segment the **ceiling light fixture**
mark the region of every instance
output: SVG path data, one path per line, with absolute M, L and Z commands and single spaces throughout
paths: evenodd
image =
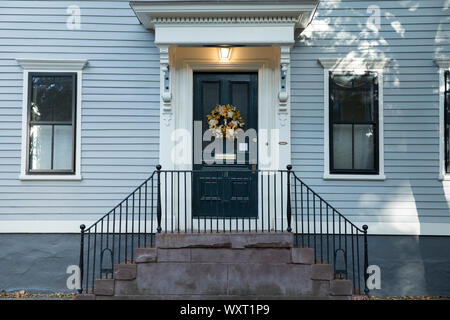
M 221 61 L 229 61 L 231 57 L 231 52 L 232 48 L 230 47 L 220 47 L 218 48 L 219 52 L 219 57 Z

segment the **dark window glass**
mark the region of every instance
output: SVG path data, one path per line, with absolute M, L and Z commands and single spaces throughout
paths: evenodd
M 445 157 L 446 171 L 448 173 L 450 173 L 450 74 L 448 70 L 446 73 L 445 71 L 445 93 L 444 97 L 445 99 L 444 103 L 445 103 L 444 107 L 445 130 L 445 149 L 446 159 Z
M 75 128 L 76 74 L 63 74 L 29 73 L 29 89 L 28 106 L 29 110 L 28 125 L 29 138 L 28 151 L 29 156 L 28 161 L 28 173 L 74 173 L 74 136 Z
M 378 123 L 378 82 L 377 75 L 373 73 L 359 74 L 334 74 L 330 72 L 330 94 L 329 98 L 330 118 L 330 169 L 331 173 L 355 173 L 374 174 L 378 173 L 378 141 L 377 137 Z

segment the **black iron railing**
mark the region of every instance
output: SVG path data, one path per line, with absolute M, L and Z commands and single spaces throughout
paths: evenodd
M 353 281 L 354 289 L 355 293 L 362 294 L 362 287 L 367 295 L 369 291 L 366 284 L 367 279 L 368 253 L 367 235 L 368 225 L 363 225 L 361 229 L 351 222 L 336 209 L 315 192 L 292 172 L 292 179 L 290 188 L 293 199 L 288 203 L 291 205 L 292 225 L 292 231 L 295 235 L 295 245 L 314 249 L 316 263 L 328 263 L 333 265 L 334 269 L 335 278 L 349 279 Z
M 287 170 L 256 170 L 252 171 L 232 170 L 216 170 L 207 172 L 206 179 L 217 185 L 203 195 L 195 194 L 195 200 L 200 196 L 206 213 L 199 214 L 198 203 L 194 203 L 193 194 L 200 179 L 205 177 L 205 171 L 187 170 L 164 170 L 158 165 L 156 171 L 120 203 L 88 228 L 81 226 L 80 260 L 81 280 L 82 285 L 79 292 L 86 292 L 94 288 L 95 280 L 112 277 L 115 264 L 132 262 L 134 258 L 134 248 L 154 246 L 154 234 L 160 233 L 255 232 L 293 232 L 296 246 L 314 248 L 316 263 L 328 263 L 333 264 L 336 278 L 352 279 L 356 293 L 369 292 L 366 285 L 368 260 L 367 243 L 367 225 L 360 229 L 305 184 L 292 170 L 292 166 L 287 166 Z M 223 205 L 221 182 L 228 180 L 248 186 L 252 184 L 251 191 L 254 201 L 241 195 L 230 195 L 234 206 Z

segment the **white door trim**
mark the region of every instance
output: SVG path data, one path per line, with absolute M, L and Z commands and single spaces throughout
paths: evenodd
M 170 71 L 170 85 L 168 86 L 161 82 L 160 161 L 163 170 L 193 170 L 192 146 L 193 128 L 193 74 L 197 71 L 207 71 L 218 72 L 223 71 L 248 72 L 258 72 L 258 169 L 285 169 L 291 160 L 289 90 L 289 55 L 277 48 L 272 48 L 272 54 L 266 58 L 254 58 L 236 59 L 227 63 L 221 63 L 214 59 L 184 59 L 182 54 L 175 54 L 177 47 L 164 52 L 164 57 L 168 57 L 163 63 L 168 63 L 169 69 L 162 63 L 161 81 L 166 80 L 166 76 Z M 185 192 L 187 208 L 186 216 L 191 218 L 191 188 L 186 188 Z M 260 194 L 260 185 L 258 185 L 258 204 L 270 195 L 264 193 Z M 285 72 L 286 82 L 283 89 L 280 84 L 281 72 Z M 279 205 L 287 202 L 280 199 L 271 202 Z M 175 207 L 173 211 L 174 217 L 178 214 Z M 276 196 L 280 197 L 281 191 L 277 190 Z M 172 191 L 172 186 L 168 184 L 167 189 Z M 279 68 L 281 60 L 284 69 Z M 190 185 L 189 178 L 186 185 Z M 187 223 L 181 220 L 180 224 Z M 184 200 L 183 193 L 180 197 Z M 284 60 L 280 59 L 284 54 Z M 280 141 L 286 142 L 280 145 Z M 178 186 L 174 186 L 177 191 Z M 189 49 L 179 48 L 183 50 Z
M 278 68 L 280 56 L 262 59 L 245 59 L 237 60 L 224 64 L 206 59 L 181 59 L 170 61 L 170 93 L 171 99 L 169 108 L 161 97 L 160 146 L 160 163 L 163 170 L 192 170 L 192 153 L 191 139 L 176 140 L 180 138 L 179 134 L 185 132 L 192 137 L 193 129 L 193 72 L 198 71 L 249 71 L 258 72 L 258 128 L 262 133 L 258 138 L 258 156 L 260 168 L 275 169 L 284 169 L 291 161 L 290 128 L 290 114 L 289 101 L 281 103 L 279 97 L 280 87 L 280 69 Z M 272 129 L 278 129 L 280 139 L 272 139 L 268 136 L 264 137 L 264 128 L 270 136 Z M 162 85 L 161 95 L 166 94 Z M 287 81 L 287 91 L 289 94 L 289 81 Z M 280 145 L 279 141 L 287 142 Z

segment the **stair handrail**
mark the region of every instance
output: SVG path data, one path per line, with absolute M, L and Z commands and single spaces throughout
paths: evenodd
M 161 167 L 159 166 L 159 170 L 154 170 L 150 176 L 146 179 L 113 208 L 93 223 L 87 228 L 83 223 L 80 226 L 81 235 L 80 233 L 80 252 L 79 261 L 80 279 L 78 292 L 81 293 L 83 292 L 84 268 L 84 252 L 85 234 L 89 232 L 93 229 L 97 230 L 97 225 L 101 223 L 107 218 L 109 222 L 110 215 L 114 213 L 115 214 L 116 210 L 122 207 L 122 205 L 132 198 L 138 192 L 145 186 L 155 177 L 155 173 L 159 171 Z M 87 268 L 89 269 L 89 250 L 88 253 L 88 264 Z M 88 251 L 89 249 L 90 243 L 88 243 Z M 86 281 L 86 286 L 88 286 L 88 281 Z M 129 230 L 125 230 L 126 234 Z M 112 250 L 106 247 L 105 249 Z M 96 249 L 94 246 L 94 251 Z M 111 259 L 113 260 L 113 256 Z
M 306 188 L 306 190 L 312 193 L 313 197 L 316 197 L 328 207 L 333 210 L 333 236 L 336 236 L 335 228 L 334 213 L 336 213 L 340 219 L 343 219 L 344 223 L 348 223 L 352 227 L 363 235 L 363 243 L 364 259 L 363 264 L 364 268 L 363 272 L 364 286 L 364 292 L 367 296 L 369 293 L 367 282 L 369 276 L 368 271 L 368 237 L 367 239 L 368 231 L 368 226 L 365 224 L 360 228 L 357 226 L 346 217 L 337 209 L 311 188 L 301 179 L 297 175 L 294 171 L 291 171 L 292 167 L 293 166 L 289 165 L 287 167 L 288 172 L 293 176 L 294 180 L 300 182 L 300 186 Z M 290 220 L 292 215 L 292 210 L 291 206 L 292 206 L 290 198 L 291 191 L 291 185 L 292 184 L 288 183 L 288 192 L 289 197 L 288 204 L 288 221 L 289 229 L 291 224 Z M 339 219 L 339 232 L 337 235 L 342 236 L 340 228 L 341 223 Z M 334 269 L 336 272 L 336 254 L 334 257 Z M 345 268 L 347 271 L 347 256 L 345 256 Z M 308 234 L 309 232 L 309 226 L 310 222 L 308 217 Z M 359 255 L 358 257 L 358 273 L 359 271 Z M 328 213 L 326 222 L 328 228 Z M 317 223 L 314 220 L 314 229 Z M 320 221 L 322 228 L 322 215 Z M 357 250 L 359 250 L 359 245 L 357 242 Z M 347 231 L 345 231 L 345 237 L 347 237 Z M 353 241 L 352 243 L 352 255 L 353 253 Z M 352 242 L 353 240 L 353 229 L 352 231 Z M 357 279 L 359 282 L 359 273 Z M 303 200 L 301 200 L 302 204 L 303 206 Z M 320 207 L 322 210 L 322 203 Z M 309 202 L 308 204 L 308 210 L 309 208 Z M 315 214 L 315 208 L 314 210 L 314 216 Z M 313 235 L 316 235 L 315 231 Z M 308 237 L 308 243 L 309 241 L 309 235 Z M 337 250 L 343 250 L 341 248 Z M 346 230 L 346 225 L 344 224 Z M 353 258 L 352 262 L 355 260 Z M 359 254 L 359 251 L 356 252 Z M 297 219 L 297 213 L 296 216 Z M 327 232 L 328 235 L 328 229 Z M 355 275 L 354 278 L 355 281 Z
M 286 170 L 269 170 L 275 174 L 281 174 L 281 192 L 283 192 L 283 186 L 287 189 L 286 198 L 286 212 L 283 214 L 283 205 L 281 205 L 281 229 L 294 233 L 297 238 L 301 235 L 303 243 L 303 236 L 308 237 L 308 247 L 309 245 L 310 237 L 313 236 L 314 244 L 314 249 L 316 249 L 316 238 L 320 235 L 326 235 L 322 230 L 323 223 L 322 216 L 322 205 L 326 205 L 326 227 L 327 245 L 329 245 L 328 236 L 331 234 L 328 232 L 329 224 L 328 208 L 332 210 L 333 218 L 333 250 L 335 274 L 336 274 L 336 251 L 334 245 L 335 238 L 339 239 L 339 247 L 338 251 L 342 249 L 341 244 L 342 237 L 344 237 L 345 245 L 345 274 L 347 277 L 347 238 L 350 234 L 347 234 L 347 227 L 350 226 L 351 230 L 351 254 L 355 254 L 353 242 L 353 231 L 356 230 L 356 251 L 357 257 L 352 257 L 354 283 L 355 281 L 355 261 L 357 261 L 358 282 L 360 281 L 359 236 L 363 234 L 363 241 L 364 261 L 363 259 L 364 270 L 362 274 L 364 279 L 364 291 L 367 295 L 369 291 L 367 286 L 368 272 L 368 247 L 367 234 L 368 226 L 363 224 L 362 229 L 358 227 L 327 201 L 310 187 L 292 170 L 292 166 L 288 165 Z M 129 219 L 128 214 L 129 204 L 132 200 L 132 208 L 131 241 L 133 249 L 133 240 L 135 221 L 135 205 L 136 195 L 138 195 L 139 225 L 139 229 L 141 224 L 141 196 L 142 190 L 145 186 L 145 214 L 147 214 L 147 186 L 151 182 L 151 230 L 149 234 L 145 223 L 145 234 L 144 239 L 149 236 L 152 244 L 152 233 L 162 231 L 161 225 L 162 217 L 161 175 L 164 174 L 167 179 L 167 174 L 173 174 L 173 172 L 184 173 L 184 178 L 189 172 L 192 176 L 196 170 L 160 170 L 163 168 L 159 164 L 151 175 L 114 207 L 87 228 L 83 223 L 80 227 L 81 233 L 79 266 L 80 270 L 81 285 L 79 290 L 80 294 L 83 290 L 85 246 L 85 236 L 88 235 L 86 289 L 88 289 L 90 264 L 89 260 L 91 243 L 91 230 L 94 242 L 93 249 L 93 272 L 92 277 L 95 277 L 95 259 L 97 246 L 96 241 L 97 234 L 101 236 L 100 255 L 103 256 L 103 236 L 106 235 L 106 241 L 109 241 L 111 235 L 109 231 L 110 222 L 113 221 L 112 243 L 113 249 L 109 248 L 107 244 L 104 250 L 110 249 L 113 263 L 116 256 L 118 263 L 121 258 L 121 244 L 122 234 L 125 238 L 125 263 L 127 263 L 127 240 L 130 234 L 128 224 Z M 301 234 L 298 227 L 299 218 L 297 204 L 297 183 L 300 184 L 302 195 L 304 189 L 308 196 L 306 201 L 308 210 L 307 223 L 308 234 L 303 232 L 303 228 L 305 224 L 303 219 L 304 199 L 301 200 Z M 117 222 L 116 217 L 117 210 L 120 215 L 118 237 L 119 235 L 118 256 L 114 251 L 114 243 L 116 232 L 115 227 Z M 316 232 L 317 221 L 316 216 L 316 201 L 319 200 L 320 208 L 320 232 Z M 310 205 L 314 206 L 313 212 L 314 216 L 314 233 L 310 232 L 311 221 L 309 215 Z M 319 238 L 321 259 L 323 254 L 322 245 L 323 237 Z M 126 207 L 126 220 L 122 221 L 122 209 Z M 338 224 L 339 230 L 337 234 L 335 228 L 336 224 L 335 213 L 339 219 Z M 292 230 L 292 220 L 295 212 L 295 230 Z M 287 224 L 287 230 L 283 228 L 283 219 L 286 218 Z M 153 230 L 153 219 L 156 218 L 156 231 Z M 341 218 L 344 224 L 344 228 L 345 232 L 341 232 Z M 103 231 L 105 220 L 106 220 L 107 232 Z M 264 224 L 264 213 L 261 216 L 262 221 L 261 228 Z M 125 232 L 122 231 L 122 222 L 125 222 Z M 276 216 L 277 213 L 275 209 L 275 228 L 277 227 Z M 164 217 L 167 219 L 168 212 L 164 210 Z M 327 248 L 327 256 L 329 261 L 330 250 Z M 283 176 L 288 177 L 283 183 Z M 166 223 L 164 231 L 168 232 Z M 310 193 L 312 196 L 312 202 L 309 198 Z M 258 170 L 258 172 L 265 172 L 266 170 Z M 283 195 L 281 194 L 281 202 L 283 202 Z M 256 231 L 258 231 L 258 224 L 256 223 Z M 133 260 L 133 253 L 131 253 L 131 260 Z M 359 291 L 362 286 L 358 285 Z M 113 220 L 110 219 L 113 213 Z M 267 184 L 271 181 L 267 179 Z M 261 193 L 263 189 L 261 184 Z M 314 250 L 316 255 L 318 251 Z M 269 192 L 269 185 L 267 189 Z

